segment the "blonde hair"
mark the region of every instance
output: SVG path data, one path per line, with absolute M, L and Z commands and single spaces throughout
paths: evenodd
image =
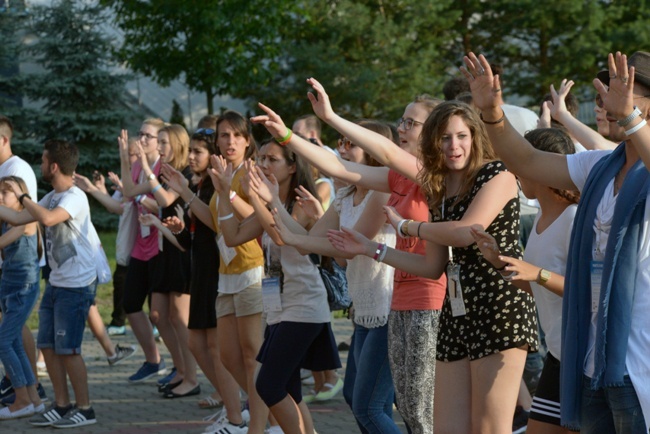
M 162 119 L 158 118 L 147 118 L 141 123 L 144 125 L 149 125 L 153 127 L 158 131 L 160 130 L 167 125 Z
M 189 151 L 190 138 L 185 128 L 178 124 L 170 124 L 159 130 L 159 133 L 164 132 L 168 134 L 172 152 L 172 158 L 169 162 L 170 166 L 174 167 L 175 169 L 180 170 L 186 167 L 188 163 L 187 163 Z
M 449 172 L 442 149 L 442 139 L 452 116 L 460 116 L 470 131 L 472 141 L 470 153 L 467 165 L 465 169 L 466 175 L 459 191 L 457 201 L 467 194 L 474 182 L 479 169 L 487 162 L 496 158 L 483 123 L 480 119 L 478 113 L 466 104 L 459 101 L 448 101 L 440 104 L 432 111 L 423 127 L 420 139 L 420 159 L 423 165 L 418 175 L 418 179 L 428 199 L 429 205 L 433 214 L 439 216 L 439 208 L 445 195 L 445 177 Z

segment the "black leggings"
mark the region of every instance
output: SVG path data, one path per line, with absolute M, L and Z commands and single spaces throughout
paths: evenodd
M 282 322 L 277 324 L 267 326 L 265 333 L 265 339 L 257 359 L 262 363 L 256 382 L 256 390 L 266 405 L 270 407 L 280 402 L 289 394 L 297 404 L 302 401 L 300 373 L 302 363 L 312 344 L 322 331 L 325 324 L 317 323 Z

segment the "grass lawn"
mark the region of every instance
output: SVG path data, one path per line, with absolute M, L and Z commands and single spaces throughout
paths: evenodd
M 98 286 L 96 297 L 96 303 L 100 313 L 106 325 L 111 321 L 113 284 L 111 282 L 104 284 Z M 115 252 L 116 232 L 103 232 L 99 234 L 104 249 L 109 261 L 112 271 L 115 267 Z M 26 324 L 32 330 L 38 329 L 38 302 Z M 41 281 L 41 295 L 45 286 L 44 281 Z

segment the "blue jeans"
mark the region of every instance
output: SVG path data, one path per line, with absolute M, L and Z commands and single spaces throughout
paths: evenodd
M 352 409 L 362 433 L 401 433 L 392 419 L 392 410 L 394 398 L 394 391 L 388 356 L 388 325 L 376 328 L 366 328 L 356 324 L 348 357 L 344 387 L 344 397 Z
M 36 380 L 23 346 L 22 335 L 22 330 L 35 304 L 39 294 L 39 281 L 29 284 L 8 283 L 4 279 L 0 284 L 0 306 L 3 316 L 0 326 L 0 359 L 5 366 L 5 370 L 11 379 L 13 387 L 19 388 L 36 384 Z
M 583 380 L 581 418 L 581 434 L 611 433 L 622 434 L 644 434 L 648 433 L 641 407 L 636 393 L 629 377 L 624 377 L 624 387 L 608 387 L 597 390 L 590 389 L 591 379 L 585 376 Z
M 53 349 L 56 355 L 72 355 L 81 353 L 81 347 L 85 325 L 90 306 L 94 303 L 97 284 L 97 280 L 87 286 L 72 288 L 54 287 L 48 281 L 40 304 L 39 313 L 39 326 L 37 344 L 38 349 Z

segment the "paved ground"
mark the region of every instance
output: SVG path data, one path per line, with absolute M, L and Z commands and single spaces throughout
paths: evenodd
M 201 420 L 213 411 L 198 409 L 196 397 L 169 400 L 161 398 L 157 391 L 154 379 L 140 385 L 131 385 L 125 379 L 137 370 L 143 361 L 141 351 L 130 359 L 115 367 L 109 367 L 98 344 L 87 331 L 83 347 L 87 365 L 91 400 L 97 415 L 98 423 L 87 427 L 75 428 L 72 432 L 76 434 L 92 433 L 113 434 L 186 433 L 198 434 L 202 432 L 208 423 Z M 359 432 L 350 410 L 340 395 L 327 403 L 314 403 L 309 405 L 319 434 L 337 434 Z M 34 428 L 24 419 L 0 422 L 0 433 L 21 433 L 52 432 L 52 428 Z M 339 319 L 333 321 L 333 328 L 338 342 L 345 340 L 350 336 L 352 329 L 349 320 Z M 127 344 L 135 344 L 135 337 L 130 333 L 125 336 L 113 338 L 116 343 Z M 202 397 L 212 392 L 212 388 L 204 376 L 200 375 Z M 49 397 L 53 396 L 51 386 L 48 379 L 41 379 Z M 158 345 L 169 363 L 171 360 L 163 344 Z M 347 352 L 341 352 L 340 357 L 345 368 Z M 404 433 L 406 431 L 396 411 L 395 417 Z M 340 373 L 343 377 L 344 367 Z

